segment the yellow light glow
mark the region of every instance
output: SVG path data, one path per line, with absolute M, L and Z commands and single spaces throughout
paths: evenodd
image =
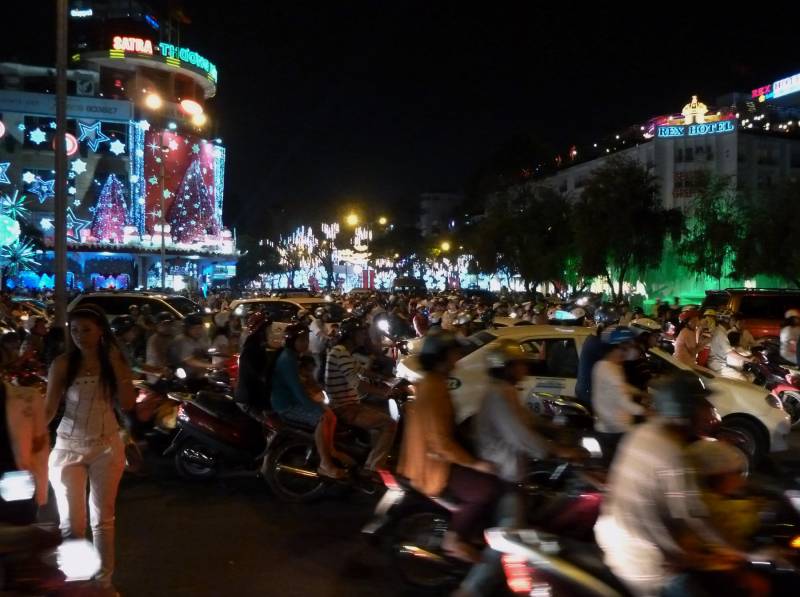
M 792 540 L 790 544 L 791 547 L 796 549 L 800 549 L 800 536 L 795 536 Z
M 198 115 L 203 113 L 203 108 L 200 104 L 193 100 L 187 99 L 182 100 L 180 104 L 182 109 L 188 114 L 192 116 Z
M 350 226 L 357 226 L 359 222 L 359 218 L 357 214 L 353 213 L 351 213 L 346 216 L 346 223 Z
M 161 97 L 155 93 L 151 93 L 146 96 L 145 101 L 146 107 L 152 110 L 157 110 L 161 108 L 163 104 Z
M 440 244 L 441 250 L 446 252 L 450 250 L 451 246 L 449 242 L 447 241 L 445 241 Z
M 204 126 L 207 121 L 207 117 L 204 113 L 200 113 L 192 116 L 191 121 L 196 127 L 200 127 Z
M 378 221 L 380 225 L 385 226 L 388 222 L 387 218 L 385 217 L 380 217 Z

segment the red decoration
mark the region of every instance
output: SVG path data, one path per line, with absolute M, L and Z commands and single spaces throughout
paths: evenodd
M 176 193 L 176 198 L 167 214 L 167 220 L 171 227 L 172 236 L 175 241 L 181 243 L 188 243 L 198 240 L 204 239 L 206 232 L 217 236 L 220 231 L 219 223 L 215 215 L 215 207 L 213 199 L 213 192 L 205 183 L 203 178 L 199 159 L 194 159 L 188 169 Z
M 126 221 L 126 206 L 123 193 L 123 184 L 111 173 L 102 189 L 95 207 L 95 212 L 91 227 L 91 236 L 101 241 L 113 240 L 119 243 L 123 242 L 123 231 Z

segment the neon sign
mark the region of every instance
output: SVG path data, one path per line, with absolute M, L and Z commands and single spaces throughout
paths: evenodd
M 206 72 L 213 81 L 217 81 L 217 68 L 213 63 L 199 54 L 187 48 L 175 46 L 164 42 L 160 43 L 160 50 L 163 57 L 168 59 L 178 59 L 183 62 L 186 62 Z
M 132 37 L 115 36 L 113 39 L 113 50 L 133 52 L 153 55 L 153 43 L 149 40 Z
M 70 16 L 74 18 L 85 18 L 93 16 L 93 8 L 81 9 L 70 9 Z
M 771 84 L 758 88 L 752 90 L 752 99 L 758 99 L 761 103 L 767 99 L 778 98 L 800 91 L 800 73 L 778 80 Z
M 732 132 L 736 129 L 732 120 L 722 120 L 724 121 L 687 125 L 677 125 L 661 126 L 657 127 L 657 137 L 662 138 L 671 138 L 687 136 L 695 136 L 715 134 Z

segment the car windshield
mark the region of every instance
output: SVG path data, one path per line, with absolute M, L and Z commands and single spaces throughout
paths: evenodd
M 317 303 L 302 304 L 303 308 L 308 310 L 313 314 L 316 309 L 321 307 L 326 310 L 330 317 L 329 321 L 332 323 L 339 323 L 346 317 L 347 313 L 341 305 L 335 303 L 325 302 L 319 302 Z
M 476 350 L 496 339 L 497 336 L 487 331 L 480 331 L 468 337 L 464 340 L 464 345 L 462 348 L 462 358 L 470 354 Z
M 166 302 L 184 316 L 189 314 L 198 313 L 201 309 L 195 302 L 183 297 L 170 297 L 165 299 Z

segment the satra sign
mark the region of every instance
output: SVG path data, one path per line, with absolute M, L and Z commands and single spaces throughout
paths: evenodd
M 693 95 L 690 102 L 683 107 L 682 113 L 684 117 L 684 124 L 703 123 L 705 122 L 705 116 L 708 111 L 707 106 L 703 103 L 698 101 L 698 96 Z

